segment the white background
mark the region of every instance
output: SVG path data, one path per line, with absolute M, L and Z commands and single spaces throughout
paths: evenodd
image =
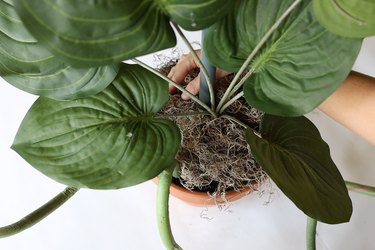
M 36 226 L 10 238 L 0 239 L 0 250 L 123 250 L 164 249 L 157 230 L 155 212 L 155 199 L 156 187 L 151 181 L 123 190 L 109 191 L 81 190 L 63 206 Z M 306 217 L 274 186 L 276 192 L 271 203 L 265 205 L 269 197 L 252 194 L 232 204 L 222 211 L 215 207 L 209 209 L 192 207 L 174 198 L 170 200 L 171 223 L 176 239 L 185 250 L 240 250 L 244 249 L 267 250 L 300 250 L 305 248 L 305 227 Z M 51 180 L 34 169 L 9 148 L 23 117 L 36 97 L 21 91 L 2 81 L 0 87 L 0 226 L 12 223 L 41 205 L 65 188 L 64 186 Z M 332 156 L 345 179 L 375 186 L 375 147 L 328 118 L 317 110 L 308 115 L 320 130 L 323 137 L 331 147 Z M 350 223 L 332 226 L 323 224 L 318 224 L 318 249 L 346 250 L 375 250 L 374 236 L 375 216 L 375 198 L 351 193 L 354 209 Z M 366 40 L 355 67 L 357 71 L 375 76 L 375 37 Z M 192 40 L 199 40 L 199 34 L 191 33 Z M 152 57 L 147 57 L 148 62 L 152 62 Z

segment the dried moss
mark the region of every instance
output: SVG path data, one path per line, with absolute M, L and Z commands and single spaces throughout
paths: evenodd
M 183 186 L 189 189 L 209 191 L 213 197 L 222 197 L 228 189 L 240 190 L 248 186 L 256 189 L 262 181 L 266 179 L 266 175 L 259 164 L 253 158 L 244 137 L 244 128 L 232 121 L 222 117 L 214 119 L 208 115 L 197 114 L 185 116 L 179 114 L 197 113 L 197 111 L 202 111 L 198 105 L 192 101 L 183 101 L 180 97 L 180 92 L 170 96 L 169 101 L 160 113 L 172 120 L 178 125 L 182 133 L 182 147 L 175 158 L 179 161 L 181 169 L 180 181 Z M 251 107 L 242 98 L 234 103 L 226 110 L 225 114 L 235 117 L 254 129 L 257 129 L 263 113 Z M 216 82 L 215 84 L 218 97 L 222 95 L 233 76 L 229 76 Z M 171 60 L 159 70 L 167 75 L 171 67 L 176 64 L 177 60 Z M 187 76 L 182 84 L 186 84 L 192 80 L 199 72 L 195 70 Z

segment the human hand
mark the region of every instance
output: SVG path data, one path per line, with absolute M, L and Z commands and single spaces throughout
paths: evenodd
M 191 53 L 182 56 L 174 67 L 172 67 L 167 77 L 179 84 L 183 81 L 190 71 L 195 68 L 199 68 L 199 64 L 195 61 L 193 56 Z M 190 82 L 185 88 L 194 95 L 199 94 L 200 74 Z M 224 77 L 230 73 L 217 68 L 216 73 L 216 80 Z M 177 89 L 171 84 L 169 84 L 169 93 L 172 94 Z M 181 98 L 184 100 L 190 100 L 189 96 L 182 92 Z M 201 50 L 196 50 L 197 55 L 200 57 L 201 54 Z

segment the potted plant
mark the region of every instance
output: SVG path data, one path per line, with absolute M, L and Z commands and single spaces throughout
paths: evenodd
M 176 156 L 181 144 L 181 134 L 176 124 L 158 113 L 168 99 L 168 82 L 189 96 L 201 109 L 196 111 L 212 120 L 220 118 L 232 121 L 243 127 L 245 138 L 256 160 L 279 187 L 310 218 L 312 236 L 316 225 L 316 220 L 332 224 L 346 222 L 350 219 L 352 207 L 345 183 L 330 156 L 328 147 L 313 124 L 302 116 L 316 107 L 330 95 L 347 78 L 361 45 L 361 38 L 374 34 L 374 3 L 359 3 L 355 6 L 339 4 L 339 8 L 331 2 L 299 0 L 271 1 L 201 1 L 197 3 L 189 1 L 154 2 L 112 1 L 96 2 L 46 1 L 42 4 L 35 0 L 8 0 L 2 2 L 2 32 L 1 74 L 6 81 L 21 89 L 41 96 L 33 105 L 21 124 L 12 148 L 34 167 L 46 175 L 69 187 L 44 206 L 15 224 L 1 229 L 1 236 L 9 236 L 34 224 L 56 209 L 81 188 L 104 189 L 116 189 L 136 185 L 159 175 L 158 198 L 159 227 L 166 249 L 179 248 L 172 236 L 168 219 L 168 196 Z M 175 31 L 184 38 L 180 27 L 190 30 L 206 29 L 202 50 L 210 63 L 229 72 L 237 72 L 221 99 L 215 101 L 215 91 L 208 71 L 201 63 L 201 70 L 207 82 L 207 91 L 203 87 L 198 98 L 155 70 L 134 58 L 175 45 Z M 259 131 L 226 112 L 229 105 L 244 97 L 251 106 L 265 112 Z M 130 58 L 139 65 L 120 63 Z M 343 29 L 336 23 L 348 25 L 349 29 Z M 201 61 L 191 50 L 197 62 Z M 186 114 L 191 117 L 197 113 Z

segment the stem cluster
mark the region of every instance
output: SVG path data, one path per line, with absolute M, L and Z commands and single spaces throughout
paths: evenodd
M 210 106 L 201 101 L 190 92 L 175 82 L 151 67 L 136 59 L 133 59 L 133 61 L 154 73 L 173 85 L 178 89 L 189 96 L 191 99 L 207 111 L 212 116 L 216 118 L 217 116 L 222 114 L 230 105 L 240 98 L 244 96 L 244 92 L 242 91 L 238 92 L 248 78 L 249 79 L 252 75 L 257 70 L 249 66 L 254 58 L 269 38 L 291 12 L 302 0 L 295 0 L 266 33 L 259 42 L 250 54 L 234 77 L 219 103 L 215 106 L 215 98 L 213 84 L 210 79 L 207 68 L 206 68 L 197 54 L 177 24 L 171 23 L 188 48 L 194 59 L 198 64 L 203 75 L 207 83 L 210 97 Z M 247 72 L 244 77 L 240 77 L 246 70 Z

